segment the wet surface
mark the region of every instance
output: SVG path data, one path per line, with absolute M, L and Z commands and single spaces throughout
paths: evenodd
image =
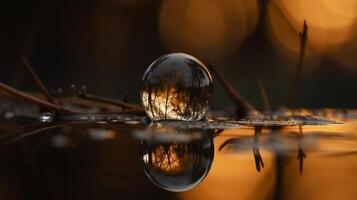
M 294 113 L 296 117 L 283 118 L 277 114 L 264 118 L 236 121 L 230 118 L 214 118 L 212 113 L 207 120 L 184 125 L 182 122 L 167 121 L 147 125 L 145 116 L 124 115 L 120 116 L 108 115 L 74 116 L 52 122 L 41 122 L 40 118 L 13 118 L 1 120 L 0 187 L 0 199 L 222 199 L 357 199 L 355 188 L 357 184 L 357 124 L 356 111 L 328 110 L 319 110 L 315 111 L 301 110 Z M 290 110 L 283 113 L 288 115 Z M 281 123 L 289 120 L 288 124 Z

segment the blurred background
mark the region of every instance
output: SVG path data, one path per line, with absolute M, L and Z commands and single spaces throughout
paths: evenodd
M 294 106 L 316 108 L 326 107 L 333 108 L 355 108 L 357 100 L 357 0 L 175 0 L 18 0 L 2 1 L 0 8 L 1 23 L 0 36 L 0 80 L 17 88 L 27 90 L 38 90 L 19 60 L 21 51 L 26 56 L 48 87 L 54 89 L 60 88 L 67 89 L 71 84 L 87 86 L 89 92 L 97 95 L 121 98 L 133 102 L 139 102 L 139 92 L 142 75 L 147 67 L 162 54 L 173 52 L 185 52 L 200 58 L 207 58 L 255 107 L 263 107 L 255 76 L 261 77 L 273 107 L 284 105 L 297 63 L 300 44 L 299 34 L 306 18 L 309 28 L 309 38 L 306 51 L 302 75 Z M 231 105 L 230 100 L 216 80 L 214 105 Z

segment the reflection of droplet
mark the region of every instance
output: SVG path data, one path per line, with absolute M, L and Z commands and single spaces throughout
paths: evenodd
M 161 188 L 172 192 L 186 191 L 196 186 L 205 178 L 209 171 L 214 155 L 214 146 L 211 138 L 207 137 L 206 138 L 188 143 L 184 143 L 160 144 L 147 142 L 143 142 L 140 147 L 141 159 L 145 173 L 152 183 Z
M 39 118 L 40 121 L 43 122 L 53 122 L 53 114 L 49 112 L 44 112 L 44 114 L 43 112 Z
M 166 119 L 190 121 L 195 120 L 199 120 L 203 118 L 207 112 L 212 94 L 212 78 L 204 64 L 192 56 L 181 53 L 174 53 L 172 54 L 164 55 L 152 63 L 145 73 L 143 79 L 143 87 L 141 91 L 141 98 L 143 106 L 150 119 L 154 120 L 162 120 Z

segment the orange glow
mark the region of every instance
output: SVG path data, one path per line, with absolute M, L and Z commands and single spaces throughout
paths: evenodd
M 241 0 L 237 1 L 229 0 L 220 1 L 214 0 L 165 0 L 162 5 L 160 15 L 159 24 L 161 39 L 171 50 L 178 51 L 182 51 L 196 55 L 203 56 L 207 56 L 211 58 L 217 58 L 229 55 L 237 49 L 241 43 L 254 29 L 256 25 L 258 16 L 258 6 L 256 1 Z
M 331 156 L 319 156 L 309 153 L 305 161 L 304 168 L 304 172 L 302 175 L 295 173 L 296 174 L 290 172 L 297 171 L 297 165 L 293 162 L 287 162 L 282 175 L 283 179 L 282 190 L 283 191 L 281 199 L 298 200 L 314 200 L 318 199 L 331 200 L 338 199 L 349 200 L 353 200 L 357 198 L 356 189 L 357 180 L 355 176 L 355 170 L 357 166 L 357 161 L 356 156 L 343 156 L 339 157 Z
M 299 36 L 297 32 L 287 20 L 276 3 L 273 2 L 268 5 L 267 25 L 270 36 L 270 37 L 274 45 L 276 45 L 277 49 L 281 53 L 287 54 L 286 53 L 290 54 L 294 54 L 293 55 L 295 59 L 296 56 L 299 52 L 300 44 L 300 40 Z M 308 51 L 305 55 L 309 55 L 312 52 Z
M 343 15 L 345 16 L 357 18 L 357 1 L 355 0 L 321 0 L 324 5 L 330 10 L 333 12 L 334 12 L 339 15 Z
M 304 20 L 306 19 L 308 23 L 309 27 L 309 44 L 313 46 L 317 50 L 322 53 L 327 53 L 334 49 L 347 40 L 348 40 L 351 33 L 351 28 L 355 21 L 355 18 L 350 16 L 341 14 L 329 8 L 334 7 L 341 2 L 339 1 L 315 0 L 314 1 L 306 0 L 276 0 L 282 11 L 296 31 L 300 31 Z
M 228 138 L 223 135 L 252 135 L 252 129 L 244 129 L 239 131 L 231 130 L 225 131 L 222 136 L 215 139 L 215 158 L 209 174 L 201 184 L 189 191 L 178 194 L 180 199 L 258 199 L 267 199 L 273 190 L 275 185 L 274 155 L 266 151 L 261 151 L 265 165 L 264 169 L 259 173 L 255 170 L 253 153 L 249 151 L 241 152 L 237 154 L 233 153 L 228 153 L 218 152 L 218 147 Z

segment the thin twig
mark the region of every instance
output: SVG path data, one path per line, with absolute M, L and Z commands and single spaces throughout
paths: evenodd
M 79 96 L 84 99 L 92 101 L 99 102 L 103 103 L 110 104 L 123 108 L 137 110 L 144 110 L 139 106 L 127 103 L 117 100 L 115 100 L 103 97 L 99 97 L 94 95 L 83 93 L 85 94 L 80 94 Z
M 300 51 L 296 69 L 293 80 L 287 99 L 287 105 L 291 107 L 295 98 L 296 93 L 300 79 L 302 71 L 305 52 L 308 39 L 308 26 L 306 20 L 304 20 L 303 28 L 302 32 L 299 33 L 300 39 Z
M 20 91 L 5 84 L 1 82 L 0 83 L 0 90 L 2 90 L 14 96 L 19 97 L 19 98 L 30 102 L 40 106 L 43 108 L 53 111 L 54 111 L 67 114 L 78 114 L 78 112 L 71 110 L 65 108 L 48 102 L 33 96 Z
M 111 104 L 107 104 L 103 102 L 96 102 L 84 99 L 54 96 L 57 102 L 61 102 L 61 104 L 68 104 L 72 105 L 77 106 L 84 109 L 89 109 L 98 108 L 102 110 L 101 112 L 90 112 L 90 110 L 81 112 L 73 111 L 74 113 L 73 114 L 87 113 L 90 114 L 99 114 L 97 113 L 104 114 L 145 114 L 144 110 L 142 108 L 138 109 L 134 109 L 122 110 L 114 109 L 118 107 L 116 106 Z M 45 101 L 45 96 L 42 94 L 34 92 L 30 92 L 26 91 L 27 92 L 21 92 L 40 100 Z M 1 89 L 1 85 L 0 88 L 0 97 L 14 98 L 18 98 L 20 96 L 16 95 L 17 96 L 4 92 L 2 93 Z
M 215 69 L 212 65 L 208 63 L 207 65 L 210 70 L 214 73 L 216 77 L 220 82 L 225 90 L 231 98 L 235 104 L 237 108 L 237 115 L 239 115 L 241 117 L 245 116 L 250 111 L 256 110 L 251 104 L 246 101 L 232 85 Z
M 267 112 L 270 112 L 271 108 L 270 110 L 270 105 L 266 90 L 260 78 L 258 77 L 256 77 L 257 82 L 259 89 L 263 102 L 264 106 L 264 110 Z
M 30 73 L 32 77 L 36 83 L 37 85 L 41 90 L 46 97 L 47 101 L 54 104 L 58 105 L 54 98 L 53 98 L 44 84 L 35 72 L 34 70 L 28 61 L 25 56 L 21 55 L 21 59 L 27 69 Z
M 42 18 L 41 14 L 37 14 L 34 18 L 32 22 L 31 28 L 27 34 L 25 38 L 21 52 L 21 56 L 22 55 L 26 57 L 29 57 L 34 44 L 35 44 L 39 28 L 41 24 Z M 15 74 L 12 85 L 17 86 L 23 75 L 23 68 L 21 64 L 22 62 L 20 61 L 16 64 L 15 69 Z

